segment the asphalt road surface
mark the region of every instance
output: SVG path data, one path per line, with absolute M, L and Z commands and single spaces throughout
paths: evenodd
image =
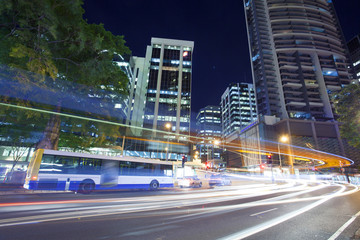
M 232 186 L 219 186 L 211 188 L 183 189 L 179 188 L 155 191 L 128 191 L 100 193 L 85 195 L 71 193 L 31 194 L 5 195 L 0 196 L 0 240 L 7 240 L 25 239 L 29 240 L 54 239 L 152 239 L 156 240 L 167 239 L 175 240 L 180 239 L 290 239 L 351 239 L 360 227 L 360 193 L 356 186 L 329 182 L 313 182 L 294 180 L 287 182 L 275 183 L 238 178 L 233 180 Z

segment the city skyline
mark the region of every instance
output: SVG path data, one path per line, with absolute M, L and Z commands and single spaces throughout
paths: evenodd
M 197 1 L 193 3 L 186 1 L 181 4 L 174 2 L 161 2 L 157 4 L 147 1 L 135 1 L 129 2 L 119 1 L 115 2 L 105 1 L 99 2 L 85 1 L 84 7 L 85 11 L 84 17 L 90 23 L 104 23 L 105 28 L 114 34 L 123 35 L 134 56 L 143 57 L 150 37 L 170 38 L 174 39 L 194 41 L 196 46 L 193 62 L 192 97 L 191 111 L 193 115 L 207 105 L 219 105 L 222 94 L 230 83 L 237 82 L 252 83 L 252 80 L 244 13 L 242 1 L 229 1 L 225 4 L 213 1 L 209 2 Z M 347 41 L 360 32 L 360 23 L 356 19 L 356 11 L 360 6 L 360 1 L 342 1 L 336 0 L 334 4 L 346 41 Z M 209 99 L 205 99 L 201 94 L 204 90 L 213 96 Z M 172 21 L 162 21 L 158 24 L 163 17 Z M 120 14 L 117 10 L 121 9 Z

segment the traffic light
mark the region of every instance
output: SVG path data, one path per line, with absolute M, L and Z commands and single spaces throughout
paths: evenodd
M 205 166 L 206 164 L 206 170 L 210 168 L 210 162 L 206 162 Z
M 272 156 L 273 155 L 269 154 L 267 156 L 267 164 L 272 164 Z
M 182 157 L 182 167 L 184 167 L 186 160 L 187 162 L 187 158 L 184 154 Z

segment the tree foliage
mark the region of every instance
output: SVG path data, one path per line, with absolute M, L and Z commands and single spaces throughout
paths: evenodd
M 110 92 L 114 95 L 125 95 L 129 92 L 127 88 L 128 80 L 126 76 L 113 60 L 114 54 L 128 55 L 130 51 L 125 45 L 124 36 L 116 36 L 106 30 L 102 24 L 89 24 L 83 17 L 84 12 L 82 0 L 39 0 L 35 1 L 21 0 L 2 0 L 0 6 L 0 64 L 10 67 L 10 71 L 19 86 L 31 86 L 36 85 L 41 88 L 48 87 L 50 91 L 57 92 L 67 93 L 74 90 L 82 96 L 87 96 L 90 89 L 99 96 Z M 71 128 L 65 131 L 60 130 L 62 118 L 55 114 L 49 118 L 46 125 L 42 142 L 47 140 L 46 148 L 56 149 L 62 134 L 64 140 L 59 145 L 68 145 L 72 148 L 80 148 L 94 145 L 86 143 L 91 135 L 102 136 L 96 141 L 103 143 L 106 138 L 105 133 L 110 133 L 114 134 L 118 131 L 112 126 L 107 126 L 106 131 L 101 128 L 96 128 L 91 130 L 85 129 L 80 134 L 76 129 L 79 124 L 73 124 L 71 120 L 67 119 L 68 123 L 62 122 L 62 125 L 71 126 Z M 21 96 L 17 98 L 2 97 L 1 101 L 36 108 L 44 108 L 58 113 L 63 112 L 72 113 L 65 109 L 61 100 L 51 106 L 32 102 Z M 112 121 L 111 113 L 97 115 L 87 111 L 85 107 L 83 115 Z M 17 89 L 19 94 L 24 93 L 34 94 L 31 89 Z M 28 118 L 42 117 L 39 113 L 27 114 Z M 72 104 L 79 104 L 76 95 Z M 49 82 L 48 78 L 52 79 L 53 83 Z M 69 82 L 74 84 L 65 84 L 63 82 Z
M 83 17 L 82 0 L 40 0 L 36 1 L 20 0 L 3 0 L 0 5 L 0 63 L 36 73 L 43 77 L 48 76 L 54 79 L 58 77 L 71 81 L 91 86 L 105 86 L 116 92 L 127 93 L 127 80 L 125 75 L 113 61 L 114 53 L 123 54 L 129 54 L 130 50 L 125 45 L 124 36 L 116 36 L 106 30 L 102 24 L 89 24 Z
M 342 123 L 340 126 L 340 132 L 342 137 L 348 140 L 348 143 L 352 146 L 360 150 L 360 86 L 356 84 L 351 84 L 346 87 L 342 89 L 342 91 L 338 93 L 333 95 L 335 110 L 339 117 L 338 121 Z

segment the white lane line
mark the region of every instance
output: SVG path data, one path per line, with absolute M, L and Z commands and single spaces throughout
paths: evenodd
M 310 204 L 295 211 L 288 213 L 284 215 L 258 225 L 245 229 L 219 239 L 222 240 L 237 240 L 245 238 L 272 227 L 284 222 L 299 215 L 312 209 L 337 196 L 344 192 L 346 188 L 345 186 L 339 186 L 342 188 L 335 194 L 333 194 L 326 197 L 320 200 Z
M 349 225 L 360 215 L 360 211 L 351 218 L 331 236 L 328 240 L 335 240 Z
M 276 210 L 279 208 L 274 208 L 272 209 L 271 209 L 264 211 L 253 214 L 249 215 L 251 216 L 255 216 L 265 213 Z

